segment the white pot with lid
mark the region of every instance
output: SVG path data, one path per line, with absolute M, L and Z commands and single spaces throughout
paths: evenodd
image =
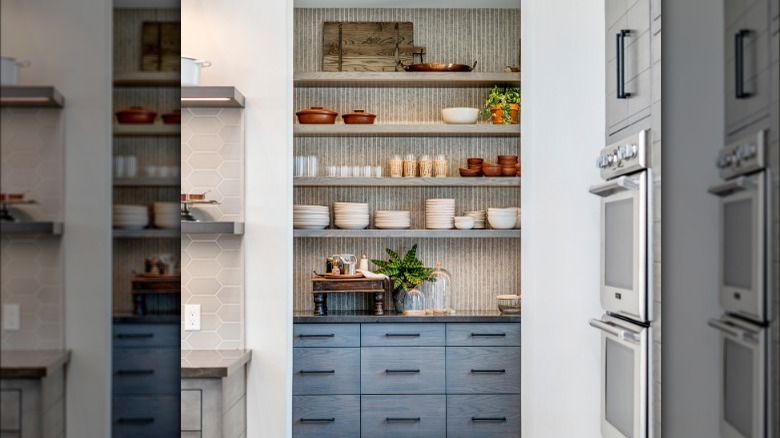
M 31 64 L 29 61 L 17 59 L 12 57 L 4 56 L 0 56 L 0 85 L 17 85 L 19 77 L 19 68 L 23 67 L 27 67 Z
M 188 57 L 181 57 L 181 86 L 198 86 L 200 81 L 200 68 L 211 66 L 211 62 L 207 60 L 200 60 Z

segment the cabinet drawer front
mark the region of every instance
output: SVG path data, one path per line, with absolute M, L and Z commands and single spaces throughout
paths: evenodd
M 361 361 L 361 393 L 366 394 L 443 394 L 445 389 L 445 347 L 371 348 L 362 348 Z
M 329 438 L 341 438 L 358 437 L 360 433 L 360 395 L 339 395 L 337 396 L 293 396 L 292 431 L 293 437 L 300 438 L 306 437 Z
M 9 432 L 21 430 L 21 417 L 22 389 L 9 388 L 0 390 L 0 430 Z
M 180 350 L 176 349 L 114 349 L 113 354 L 113 394 L 174 394 L 178 396 L 180 389 Z
M 521 325 L 518 323 L 448 323 L 446 329 L 446 346 L 521 346 Z
M 180 348 L 180 326 L 177 324 L 113 324 L 113 348 L 136 348 L 163 347 Z
M 294 324 L 294 332 L 293 347 L 360 347 L 360 324 Z
M 293 395 L 347 394 L 360 394 L 360 348 L 294 348 L 293 375 Z
M 497 438 L 520 437 L 521 431 L 521 416 L 520 395 L 447 395 L 447 438 L 471 437 L 490 438 Z
M 198 389 L 182 389 L 180 395 L 181 410 L 180 429 L 184 432 L 198 432 L 202 430 L 202 390 Z
M 521 351 L 519 347 L 453 347 L 447 349 L 446 355 L 447 389 L 447 394 L 463 394 L 520 393 L 521 371 Z
M 179 394 L 174 395 L 156 396 L 125 396 L 113 397 L 112 416 L 112 438 L 163 436 L 177 436 L 180 432 L 179 428 L 180 406 Z
M 361 396 L 361 436 L 373 438 L 425 437 L 430 438 L 446 436 L 446 399 L 444 395 L 420 395 L 372 396 Z
M 388 323 L 384 324 L 362 324 L 361 337 L 362 346 L 414 346 L 437 347 L 444 345 L 445 335 L 445 328 L 444 324 L 434 323 L 424 323 L 420 324 L 406 323 Z

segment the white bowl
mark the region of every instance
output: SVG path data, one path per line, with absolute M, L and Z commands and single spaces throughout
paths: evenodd
M 512 229 L 515 225 L 517 220 L 517 216 L 511 216 L 507 217 L 501 216 L 488 216 L 488 222 L 493 229 Z
M 479 113 L 479 108 L 461 107 L 455 107 L 453 108 L 443 108 L 441 111 L 444 122 L 448 124 L 476 124 Z

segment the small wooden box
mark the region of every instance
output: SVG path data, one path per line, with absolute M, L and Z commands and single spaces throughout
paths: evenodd
M 391 295 L 391 282 L 387 279 L 369 279 L 365 278 L 349 279 L 328 278 L 321 276 L 312 276 L 312 290 L 314 302 L 314 315 L 321 316 L 327 314 L 327 294 L 334 293 L 369 293 L 374 294 L 374 302 L 373 315 L 384 315 L 384 300 L 386 294 Z
M 134 309 L 134 313 L 138 315 L 145 315 L 151 310 L 156 310 L 163 313 L 174 312 L 178 313 L 178 311 L 170 305 L 169 301 L 173 302 L 180 301 L 181 285 L 181 279 L 180 275 L 162 276 L 155 276 L 139 275 L 132 278 L 131 283 L 131 292 L 133 299 Z M 164 308 L 158 309 L 148 309 L 147 296 L 157 296 L 162 302 Z

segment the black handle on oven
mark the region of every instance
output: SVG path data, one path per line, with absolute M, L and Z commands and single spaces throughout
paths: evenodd
M 631 96 L 631 94 L 625 92 L 625 38 L 631 31 L 627 29 L 621 29 L 619 33 L 616 34 L 617 58 L 616 62 L 617 74 L 617 99 L 624 99 Z
M 738 99 L 744 99 L 750 97 L 750 93 L 745 92 L 744 87 L 744 39 L 751 31 L 744 29 L 740 29 L 735 35 L 735 97 Z

